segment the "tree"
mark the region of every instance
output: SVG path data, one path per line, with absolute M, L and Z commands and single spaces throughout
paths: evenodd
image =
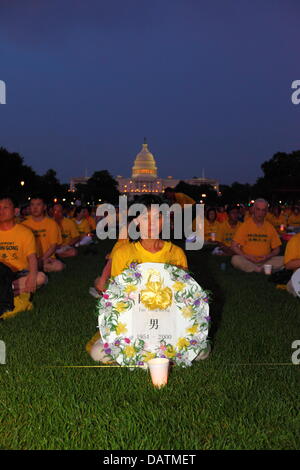
M 175 188 L 175 192 L 181 192 L 191 197 L 197 202 L 202 199 L 208 204 L 211 205 L 215 205 L 218 200 L 218 196 L 216 191 L 209 185 L 192 185 L 187 183 L 183 181 L 180 181 Z M 203 199 L 202 194 L 206 195 Z
M 118 184 L 113 178 L 107 170 L 102 170 L 100 171 L 96 171 L 92 176 L 87 182 L 87 184 L 83 184 L 77 185 L 76 192 L 76 196 L 85 203 L 90 202 L 94 203 L 98 203 L 100 199 L 114 204 L 118 202 L 119 192 L 117 188 Z
M 45 199 L 49 201 L 54 199 L 55 198 L 59 198 L 63 196 L 65 192 L 64 189 L 63 185 L 61 185 L 56 175 L 57 174 L 55 170 L 51 169 L 49 169 L 43 176 L 39 177 L 40 181 L 40 191 L 45 198 Z
M 24 203 L 32 191 L 37 191 L 39 187 L 39 178 L 30 166 L 24 165 L 22 156 L 15 152 L 12 153 L 2 147 L 0 149 L 0 166 L 1 170 L 0 175 L 0 182 L 1 192 L 9 192 L 14 194 L 20 203 Z
M 294 199 L 299 198 L 300 178 L 300 150 L 289 153 L 279 152 L 273 155 L 273 157 L 269 160 L 264 162 L 261 166 L 264 173 L 263 177 L 258 179 L 255 188 L 255 192 L 272 201 L 279 199 Z
M 252 199 L 253 195 L 253 186 L 247 183 L 243 184 L 237 182 L 233 182 L 231 186 L 225 185 L 220 186 L 220 190 L 222 194 L 221 200 L 223 204 L 234 204 L 241 203 L 246 204 Z

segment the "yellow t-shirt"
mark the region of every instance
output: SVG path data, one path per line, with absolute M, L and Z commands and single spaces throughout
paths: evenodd
M 289 215 L 288 220 L 288 225 L 296 227 L 299 227 L 300 225 L 300 214 L 297 215 L 292 213 L 292 214 Z
M 195 200 L 190 197 L 187 195 L 183 193 L 175 193 L 175 195 L 176 203 L 177 203 L 183 208 L 185 204 L 195 204 Z
M 265 221 L 262 226 L 257 226 L 251 216 L 246 222 L 242 223 L 234 235 L 233 240 L 239 244 L 245 254 L 256 256 L 265 256 L 269 254 L 272 250 L 281 245 L 280 239 L 275 229 L 269 222 Z
M 28 268 L 28 262 L 27 257 L 36 252 L 36 246 L 34 236 L 31 230 L 20 224 L 16 224 L 11 230 L 0 230 L 0 262 L 6 265 L 15 272 L 17 271 L 21 271 Z
M 167 263 L 182 267 L 183 268 L 187 268 L 187 260 L 184 251 L 179 247 L 170 242 L 165 241 L 161 250 L 155 253 L 152 253 L 143 248 L 140 242 L 131 242 L 119 247 L 115 252 L 112 258 L 112 263 L 111 276 L 117 276 L 133 262 L 142 263 L 148 262 L 159 263 Z
M 295 235 L 288 241 L 288 242 L 286 246 L 284 257 L 284 264 L 286 265 L 289 261 L 297 259 L 300 259 L 300 233 L 299 233 Z
M 64 217 L 61 221 L 59 225 L 61 231 L 62 237 L 62 246 L 68 245 L 71 241 L 73 239 L 79 237 L 79 232 L 73 220 Z
M 48 217 L 44 217 L 42 221 L 34 221 L 32 217 L 30 216 L 21 224 L 29 228 L 33 231 L 35 237 L 37 250 L 37 254 L 38 258 L 42 257 L 53 244 L 58 245 L 62 245 L 62 238 L 60 229 L 57 223 L 52 219 Z M 55 257 L 54 253 L 51 257 Z
M 237 223 L 233 228 L 229 223 L 227 219 L 225 222 L 219 224 L 217 231 L 216 238 L 216 240 L 222 243 L 227 246 L 231 246 L 232 239 L 238 228 L 241 224 L 241 222 L 237 222 Z
M 90 231 L 92 231 L 96 230 L 96 223 L 95 219 L 91 216 L 89 216 L 85 219 L 87 220 L 90 227 Z
M 81 221 L 77 221 L 77 220 L 78 219 L 74 218 L 72 219 L 81 237 L 90 233 L 91 229 L 87 219 L 83 218 Z
M 204 224 L 204 240 L 207 241 L 211 238 L 211 233 L 217 233 L 219 229 L 220 224 L 217 220 L 212 223 L 210 223 L 205 217 Z
M 278 217 L 276 217 L 272 214 L 269 218 L 268 220 L 274 227 L 278 232 L 279 230 L 281 225 L 285 225 L 286 223 L 286 218 L 284 214 L 280 214 L 280 216 Z
M 130 243 L 129 239 L 118 239 L 114 246 L 113 247 L 112 251 L 109 254 L 109 259 L 112 259 L 112 257 L 116 251 L 116 250 L 125 245 L 129 243 Z

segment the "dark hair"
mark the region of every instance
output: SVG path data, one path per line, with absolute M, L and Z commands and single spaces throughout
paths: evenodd
M 156 195 L 152 195 L 151 194 L 147 195 L 144 195 L 139 197 L 135 202 L 136 203 L 145 205 L 148 208 L 150 208 L 152 204 L 162 204 L 163 202 L 162 198 Z
M 236 210 L 235 209 L 239 211 L 239 207 L 236 205 L 229 205 L 226 210 L 227 214 L 229 214 L 232 210 Z
M 216 219 L 217 217 L 217 210 L 213 207 L 208 207 L 206 211 L 206 214 L 205 215 L 207 219 L 208 217 L 209 212 L 213 211 L 215 214 Z
M 31 196 L 30 200 L 37 199 L 38 199 L 42 200 L 45 205 L 47 205 L 47 201 L 45 197 L 43 197 L 45 196 L 39 193 L 36 193 L 32 195 Z
M 3 200 L 10 200 L 14 207 L 14 208 L 18 207 L 18 203 L 17 200 L 14 195 L 12 195 L 8 193 L 1 193 L 0 196 L 0 201 Z
M 138 199 L 133 202 L 133 204 L 140 204 L 144 205 L 147 209 L 151 209 L 151 206 L 155 204 L 158 205 L 164 204 L 162 198 L 156 195 L 152 195 L 150 194 L 148 195 L 140 196 Z M 134 240 L 130 238 L 130 235 L 129 238 L 130 242 L 136 242 L 140 241 L 141 238 L 135 239 Z M 134 216 L 136 217 L 130 217 L 128 221 L 128 225 L 129 223 L 139 216 Z M 158 237 L 161 238 L 161 236 Z M 139 230 L 138 228 L 137 231 Z
M 74 218 L 82 211 L 83 207 L 81 206 L 76 206 L 73 216 Z
M 281 213 L 282 210 L 280 206 L 281 205 L 274 205 L 272 209 L 273 210 L 278 209 Z
M 175 189 L 170 187 L 166 187 L 168 188 L 165 188 L 164 193 L 168 192 L 172 192 L 175 193 Z
M 90 216 L 91 212 L 92 207 L 90 206 L 82 206 L 82 209 L 86 209 L 88 212 Z

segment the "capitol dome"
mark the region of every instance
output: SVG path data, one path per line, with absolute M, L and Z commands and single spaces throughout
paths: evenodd
M 157 170 L 156 163 L 154 157 L 148 148 L 148 144 L 144 138 L 144 143 L 141 150 L 137 155 L 135 159 L 133 168 L 132 169 L 132 178 L 153 179 L 157 178 Z

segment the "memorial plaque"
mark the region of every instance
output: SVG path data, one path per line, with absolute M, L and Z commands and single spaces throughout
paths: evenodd
M 192 277 L 189 273 L 173 265 L 158 263 L 131 263 L 128 269 L 112 280 L 98 304 L 99 314 L 98 322 L 106 354 L 121 365 L 144 365 L 150 359 L 154 357 L 166 357 L 178 365 L 189 366 L 194 358 L 207 347 L 207 338 L 209 322 L 209 310 L 207 294 Z

